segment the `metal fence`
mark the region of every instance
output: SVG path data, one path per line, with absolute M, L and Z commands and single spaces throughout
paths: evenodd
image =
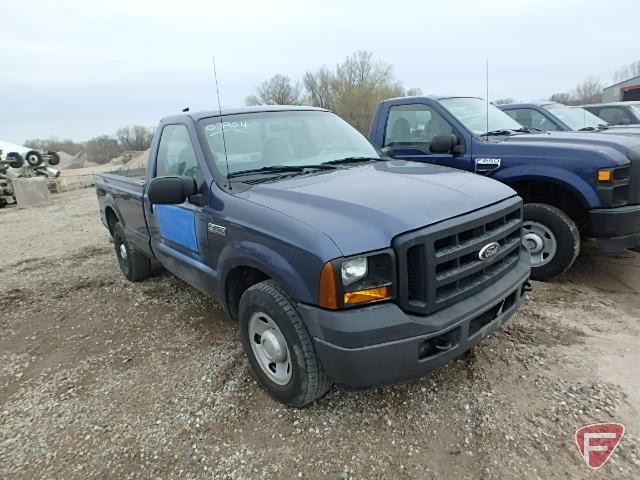
M 95 176 L 99 173 L 107 173 L 120 175 L 130 177 L 144 176 L 146 173 L 146 167 L 140 167 L 138 168 L 123 168 L 99 172 L 74 175 L 66 173 L 58 178 L 50 178 L 48 183 L 49 191 L 52 193 L 62 193 L 91 187 L 95 186 Z M 68 173 L 73 170 L 67 170 Z

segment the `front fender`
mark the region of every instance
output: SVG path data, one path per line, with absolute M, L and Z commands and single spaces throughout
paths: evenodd
M 597 208 L 603 206 L 594 187 L 578 175 L 565 169 L 539 165 L 528 165 L 519 165 L 499 169 L 491 178 L 507 184 L 522 181 L 533 180 L 554 183 L 567 189 L 574 193 L 581 201 L 586 208 Z
M 288 252 L 293 258 L 305 261 L 305 268 L 296 268 L 289 260 L 279 253 L 265 245 L 251 241 L 239 241 L 227 245 L 221 252 L 218 263 L 220 272 L 219 299 L 226 299 L 226 284 L 228 275 L 234 268 L 242 266 L 250 267 L 259 270 L 280 284 L 290 296 L 300 302 L 313 304 L 317 303 L 317 297 L 316 286 L 322 266 L 321 260 L 314 257 L 310 254 L 301 252 L 299 256 L 294 252 Z

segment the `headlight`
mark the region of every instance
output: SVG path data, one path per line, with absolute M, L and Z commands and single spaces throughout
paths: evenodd
M 342 283 L 345 287 L 365 278 L 368 270 L 368 260 L 365 256 L 351 260 L 345 261 L 341 267 L 341 273 Z
M 321 307 L 334 309 L 387 300 L 395 296 L 395 257 L 392 249 L 383 251 L 345 259 L 339 258 L 326 263 L 323 268 L 320 276 L 319 295 L 318 302 Z

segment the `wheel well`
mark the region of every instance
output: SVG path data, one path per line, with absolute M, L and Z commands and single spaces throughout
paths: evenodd
M 252 267 L 244 266 L 239 266 L 231 270 L 226 277 L 225 288 L 225 293 L 227 309 L 231 317 L 237 321 L 239 303 L 242 295 L 247 289 L 254 285 L 270 278 L 270 277 L 263 272 Z
M 576 224 L 581 231 L 588 227 L 588 210 L 580 198 L 575 193 L 560 185 L 551 182 L 539 181 L 522 181 L 509 184 L 523 199 L 525 203 L 545 203 L 557 207 L 569 216 Z
M 113 228 L 115 224 L 118 220 L 118 218 L 115 212 L 111 207 L 107 207 L 105 211 L 105 216 L 106 218 L 109 231 L 112 235 L 113 231 Z

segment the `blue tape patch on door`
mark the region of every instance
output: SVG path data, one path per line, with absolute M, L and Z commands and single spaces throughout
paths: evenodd
M 184 247 L 194 252 L 199 252 L 196 236 L 195 227 L 195 214 L 193 211 L 169 205 L 155 205 L 156 216 L 161 237 L 174 243 Z

